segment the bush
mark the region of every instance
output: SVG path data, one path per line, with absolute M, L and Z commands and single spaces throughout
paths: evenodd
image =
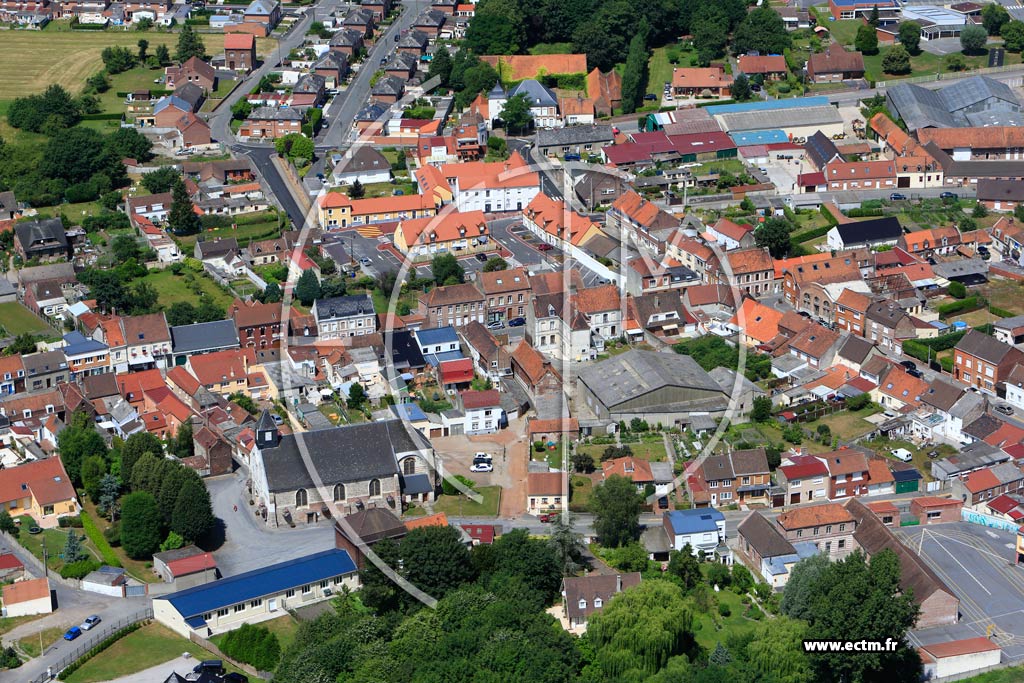
M 97 570 L 102 565 L 96 560 L 90 558 L 85 560 L 81 560 L 64 565 L 60 570 L 60 574 L 62 578 L 71 579 L 81 579 L 93 571 Z
M 59 528 L 83 528 L 83 523 L 80 515 L 73 516 L 67 516 L 59 518 L 58 522 Z
M 461 494 L 461 491 L 450 481 L 452 480 L 445 478 L 442 483 L 442 493 L 445 495 L 454 495 Z M 467 488 L 474 489 L 476 485 L 475 482 L 468 478 L 461 475 L 455 475 L 454 479 L 458 481 Z
M 533 447 L 536 452 L 543 452 L 546 450 L 545 446 L 543 442 L 538 440 L 534 442 Z
M 962 283 L 957 281 L 951 281 L 948 287 L 948 294 L 953 297 L 961 300 L 966 298 L 967 294 L 966 286 Z
M 272 671 L 276 666 L 280 658 L 280 645 L 276 635 L 270 632 L 266 627 L 243 624 L 240 628 L 227 633 L 219 646 L 224 654 L 236 660 L 254 666 L 259 671 Z
M 113 547 L 120 547 L 120 522 L 116 521 L 103 531 L 103 538 Z
M 1016 314 L 1008 310 L 992 306 L 990 306 L 989 311 L 994 315 L 1001 318 L 1005 318 L 1014 317 Z
M 20 658 L 12 647 L 9 646 L 0 652 L 0 670 L 5 669 L 12 669 L 20 667 L 23 664 Z
M 718 607 L 718 611 L 721 616 L 725 617 L 729 617 L 731 614 L 731 609 L 728 604 L 723 603 L 719 603 Z
M 121 567 L 120 559 L 113 549 L 111 545 L 120 545 L 120 524 L 116 523 L 108 530 L 101 532 L 95 521 L 88 513 L 83 511 L 81 515 L 82 526 L 86 535 L 99 552 L 105 564 L 115 567 Z M 110 531 L 116 531 L 118 535 L 116 544 L 111 543 L 107 535 Z
M 973 296 L 961 300 L 937 306 L 936 309 L 940 316 L 948 316 L 975 310 L 983 306 L 986 301 L 981 297 Z
M 871 403 L 870 394 L 863 393 L 847 399 L 846 406 L 847 409 L 853 411 L 858 411 L 868 406 Z

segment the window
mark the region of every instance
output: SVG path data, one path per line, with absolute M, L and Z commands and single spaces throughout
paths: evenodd
M 578 606 L 579 604 L 579 609 L 586 609 L 586 600 L 581 598 L 579 601 Z
M 345 486 L 342 484 L 337 484 L 334 488 L 334 501 L 336 502 L 345 500 L 346 495 Z
M 223 609 L 218 609 L 216 613 L 218 617 L 224 617 L 228 616 L 229 612 L 229 609 L 225 608 L 221 608 Z
M 709 488 L 713 489 L 718 488 L 719 481 L 710 481 L 709 484 Z
M 797 538 L 801 538 L 803 535 L 803 531 L 802 529 L 798 529 L 796 532 L 796 534 Z
M 369 486 L 369 496 L 381 496 L 381 484 L 379 479 L 371 479 Z
M 339 585 L 343 583 L 344 581 L 344 577 L 340 575 L 335 577 L 334 576 L 333 582 L 335 585 Z
M 286 598 L 289 598 L 294 597 L 295 593 L 295 589 L 289 589 L 287 590 L 286 591 Z
M 845 548 L 846 543 L 845 539 L 839 539 L 837 545 L 838 549 L 841 550 Z M 890 520 L 891 522 L 891 517 Z
M 305 489 L 299 489 L 295 495 L 295 507 L 303 507 L 308 506 L 308 495 Z
M 933 520 L 941 518 L 941 511 L 928 511 L 927 514 L 927 520 Z
M 250 608 L 256 608 L 262 605 L 263 601 L 262 599 L 256 599 L 251 601 L 250 602 L 249 604 Z
M 308 594 L 312 592 L 312 585 L 310 584 L 306 584 L 302 586 L 301 591 L 303 595 Z
M 233 613 L 238 613 L 244 611 L 245 607 L 244 603 L 239 603 L 241 604 L 236 604 L 233 608 Z
M 841 488 L 836 490 L 836 495 L 839 496 L 845 496 L 846 494 L 846 490 L 845 488 Z
M 327 589 L 329 585 L 329 581 L 327 580 L 321 580 L 319 584 L 321 589 Z
M 839 526 L 839 532 L 844 532 L 845 530 L 845 523 L 841 523 Z
M 416 470 L 416 461 L 415 457 L 409 457 L 403 460 L 403 464 L 402 467 L 404 475 L 410 475 L 415 474 Z M 496 367 L 496 362 L 494 364 Z
M 819 527 L 814 527 L 813 531 L 813 535 L 818 535 L 819 533 Z
M 827 534 L 831 534 L 832 532 L 832 526 L 827 524 L 825 532 Z
M 53 515 L 54 513 L 54 506 L 52 505 L 46 505 L 43 509 L 44 516 L 47 515 Z

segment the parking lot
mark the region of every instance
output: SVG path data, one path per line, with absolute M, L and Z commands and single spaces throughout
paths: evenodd
M 921 555 L 924 560 L 960 599 L 960 622 L 956 625 L 911 632 L 911 640 L 914 645 L 927 644 L 988 635 L 988 629 L 993 628 L 993 640 L 1003 648 L 1004 656 L 1011 661 L 1024 661 L 1024 566 L 1014 566 L 1014 535 L 1010 532 L 964 522 L 901 528 L 897 533 L 906 544 Z

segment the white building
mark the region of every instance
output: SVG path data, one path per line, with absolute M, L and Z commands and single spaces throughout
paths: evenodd
M 719 545 L 724 543 L 726 538 L 724 515 L 719 510 L 712 508 L 695 508 L 696 509 L 670 511 L 663 514 L 663 524 L 669 539 L 670 550 L 682 550 L 688 543 L 695 555 L 702 551 L 711 555 Z
M 48 578 L 36 578 L 16 582 L 3 587 L 3 616 L 8 617 L 26 616 L 54 612 Z

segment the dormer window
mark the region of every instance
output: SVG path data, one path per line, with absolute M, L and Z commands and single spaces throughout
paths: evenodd
M 579 609 L 582 609 L 580 610 L 586 609 L 587 605 L 587 604 L 586 600 L 581 598 L 578 603 Z
M 594 599 L 594 608 L 596 609 L 600 609 L 603 605 L 603 600 L 599 597 Z

